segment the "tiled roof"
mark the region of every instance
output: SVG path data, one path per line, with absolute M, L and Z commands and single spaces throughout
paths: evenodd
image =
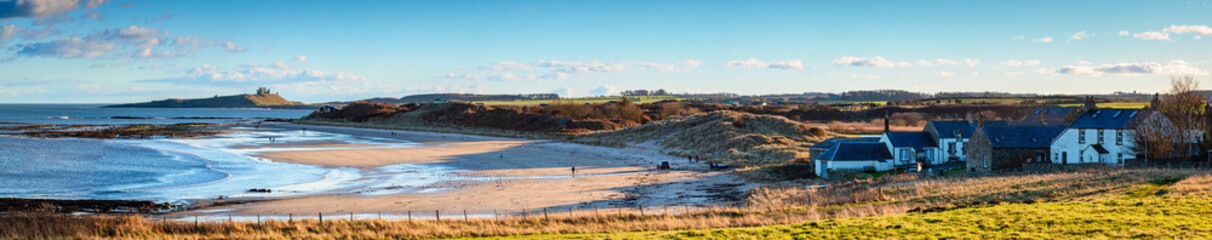
M 938 138 L 956 138 L 956 130 L 960 130 L 961 135 L 966 138 L 971 136 L 973 132 L 973 125 L 966 121 L 932 121 L 927 125 L 932 128 L 926 131 L 932 131 L 936 134 Z
M 1063 126 L 985 126 L 981 128 L 993 148 L 1049 148 L 1052 141 L 1067 128 Z
M 880 137 L 859 137 L 855 138 L 843 137 L 838 137 L 836 138 L 832 138 L 815 144 L 809 147 L 811 149 L 818 149 L 827 150 L 840 143 L 845 142 L 878 142 Z
M 1124 129 L 1131 128 L 1132 121 L 1138 114 L 1146 114 L 1146 111 L 1137 109 L 1094 109 L 1084 113 L 1075 120 L 1070 126 L 1070 128 L 1086 128 L 1109 129 Z
M 885 133 L 893 147 L 903 148 L 901 147 L 910 147 L 916 150 L 921 150 L 928 147 L 937 147 L 936 143 L 927 132 L 890 132 L 889 133 Z
M 817 159 L 821 160 L 838 161 L 855 161 L 884 160 L 891 159 L 892 157 L 885 144 L 877 142 L 841 142 L 820 155 Z
M 1023 121 L 1030 122 L 1061 122 L 1065 120 L 1063 119 L 1076 109 L 1072 107 L 1039 107 L 1034 110 L 1030 115 L 1026 117 Z

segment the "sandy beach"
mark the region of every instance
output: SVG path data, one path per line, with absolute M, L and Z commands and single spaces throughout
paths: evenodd
M 546 208 L 559 211 L 594 208 L 723 205 L 752 186 L 727 172 L 709 171 L 706 164 L 663 154 L 655 150 L 593 146 L 558 141 L 518 139 L 439 133 L 302 125 L 262 125 L 259 130 L 300 131 L 315 131 L 378 138 L 394 141 L 417 143 L 413 147 L 367 148 L 368 143 L 345 143 L 326 141 L 292 144 L 304 150 L 267 152 L 255 156 L 278 162 L 287 162 L 337 168 L 354 168 L 369 171 L 379 167 L 402 164 L 427 164 L 448 167 L 456 176 L 467 176 L 478 180 L 453 179 L 440 181 L 427 187 L 429 191 L 380 195 L 341 192 L 270 198 L 241 198 L 197 201 L 195 210 L 184 214 L 280 215 L 298 215 L 366 213 L 402 214 L 407 211 L 431 213 L 435 210 L 475 214 L 512 213 Z M 274 144 L 239 146 L 244 149 L 255 149 L 261 147 L 284 147 L 283 142 Z M 659 171 L 656 167 L 662 161 L 670 161 L 672 169 Z M 331 149 L 343 147 L 359 147 L 354 149 Z

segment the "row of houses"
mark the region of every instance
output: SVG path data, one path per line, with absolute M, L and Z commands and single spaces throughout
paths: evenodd
M 1172 124 L 1163 114 L 1147 109 L 1099 109 L 1089 100 L 1083 107 L 1051 107 L 1037 108 L 1028 116 L 1020 121 L 930 121 L 921 132 L 891 132 L 886 124 L 884 133 L 878 137 L 842 138 L 829 139 L 810 147 L 810 157 L 818 176 L 828 176 L 831 171 L 885 171 L 900 167 L 914 169 L 920 166 L 946 165 L 952 167 L 962 167 L 978 172 L 1020 168 L 1028 163 L 1081 164 L 1104 164 L 1110 166 L 1120 166 L 1138 157 L 1133 150 L 1135 144 L 1131 137 L 1135 124 Z

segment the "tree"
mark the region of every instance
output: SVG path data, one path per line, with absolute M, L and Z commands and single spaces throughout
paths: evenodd
M 1151 107 L 1162 114 L 1169 121 L 1148 120 L 1137 123 L 1135 127 L 1136 133 L 1133 137 L 1141 151 L 1136 151 L 1152 159 L 1178 158 L 1183 159 L 1191 157 L 1191 152 L 1186 150 L 1197 136 L 1193 135 L 1199 130 L 1205 129 L 1207 125 L 1202 116 L 1202 108 L 1206 102 L 1204 96 L 1198 92 L 1199 82 L 1191 76 L 1178 77 L 1176 76 L 1171 78 L 1171 87 L 1168 93 L 1160 98 L 1156 106 Z

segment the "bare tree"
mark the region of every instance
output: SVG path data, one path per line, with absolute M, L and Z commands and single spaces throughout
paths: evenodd
M 1176 76 L 1171 79 L 1171 89 L 1153 108 L 1164 115 L 1170 121 L 1165 121 L 1147 118 L 1142 122 L 1138 122 L 1135 127 L 1136 133 L 1133 137 L 1141 151 L 1136 151 L 1152 159 L 1179 158 L 1185 159 L 1191 157 L 1191 152 L 1186 150 L 1196 137 L 1194 133 L 1207 127 L 1202 117 L 1202 108 L 1206 102 L 1204 96 L 1198 92 L 1199 82 L 1191 76 Z
M 1139 115 L 1133 120 L 1132 126 L 1133 133 L 1128 136 L 1134 144 L 1129 148 L 1134 152 L 1142 155 L 1146 159 L 1171 159 L 1185 157 L 1181 154 L 1187 151 L 1181 151 L 1187 142 L 1182 130 L 1177 127 L 1173 122 L 1167 120 L 1159 115 L 1150 114 L 1147 112 Z

